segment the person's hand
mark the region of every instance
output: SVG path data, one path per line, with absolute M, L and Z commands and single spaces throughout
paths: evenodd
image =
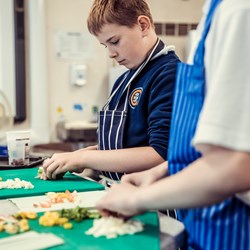
M 129 174 L 123 175 L 121 181 L 121 183 L 129 183 L 136 186 L 147 186 L 157 181 L 158 180 L 167 176 L 167 162 L 165 162 L 153 168 L 140 172 Z
M 73 151 L 75 152 L 63 153 L 58 153 L 54 154 L 51 158 L 46 159 L 43 163 L 43 172 L 42 179 L 55 179 L 62 178 L 65 173 L 69 171 L 72 172 L 79 172 L 83 171 L 82 163 L 81 160 L 81 156 L 82 152 L 78 151 Z
M 123 183 L 125 184 L 113 184 L 105 196 L 98 201 L 96 205 L 96 208 L 100 210 L 101 214 L 104 216 L 113 215 L 127 218 L 141 213 L 144 212 L 137 207 L 137 202 L 135 196 L 130 194 L 134 194 L 137 191 L 138 187 L 132 185 L 127 183 Z

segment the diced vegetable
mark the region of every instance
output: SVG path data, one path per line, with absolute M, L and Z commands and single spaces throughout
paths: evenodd
M 108 217 L 103 217 L 99 219 L 94 220 L 93 225 L 89 230 L 84 233 L 88 235 L 92 235 L 95 237 L 105 236 L 107 238 L 115 238 L 120 235 L 133 234 L 143 231 L 143 225 L 140 221 L 132 220 L 127 220 L 125 221 L 124 219 L 110 216 Z

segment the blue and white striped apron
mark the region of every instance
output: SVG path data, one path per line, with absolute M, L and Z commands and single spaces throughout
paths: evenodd
M 221 0 L 212 0 L 209 12 L 205 24 L 203 33 L 194 57 L 194 65 L 188 65 L 181 62 L 178 66 L 178 73 L 176 81 L 173 111 L 171 125 L 168 162 L 170 176 L 182 170 L 192 162 L 201 156 L 191 144 L 196 128 L 198 120 L 203 104 L 205 93 L 205 71 L 204 64 L 205 42 L 215 10 Z M 209 207 L 184 210 L 177 210 L 178 215 L 178 219 L 184 223 L 188 236 L 188 249 L 203 250 L 250 250 L 250 208 L 234 197 L 232 197 L 218 204 Z
M 128 109 L 128 101 L 129 89 L 132 82 L 135 78 L 143 69 L 149 61 L 154 59 L 166 53 L 170 50 L 158 39 L 157 43 L 148 57 L 128 80 L 129 70 L 125 75 L 121 82 L 113 92 L 106 103 L 103 108 L 100 112 L 98 122 L 98 146 L 99 150 L 106 150 L 123 149 L 123 139 L 125 123 Z M 103 175 L 114 180 L 119 180 L 124 173 L 110 172 L 106 171 L 102 171 Z M 114 110 L 109 110 L 109 105 L 112 99 L 117 93 L 117 91 L 123 88 L 122 93 L 115 106 Z

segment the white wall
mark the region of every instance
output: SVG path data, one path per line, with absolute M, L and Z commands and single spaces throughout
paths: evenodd
M 49 141 L 51 136 L 49 122 L 49 100 L 48 95 L 49 91 L 47 56 L 47 40 L 46 19 L 46 15 L 45 0 L 27 0 L 27 32 L 30 36 L 27 36 L 27 61 L 29 66 L 29 70 L 28 77 L 30 85 L 30 114 L 31 112 L 30 120 L 31 134 L 32 140 L 32 144 L 37 143 L 45 143 Z
M 80 0 L 46 0 L 47 25 L 48 65 L 49 100 L 51 125 L 54 129 L 58 116 L 56 110 L 58 106 L 62 106 L 67 120 L 83 119 L 91 120 L 91 106 L 94 105 L 101 107 L 104 103 L 108 95 L 108 72 L 112 62 L 108 57 L 105 49 L 93 38 L 94 51 L 92 57 L 86 61 L 84 60 L 74 60 L 60 59 L 56 58 L 54 41 L 55 35 L 58 30 L 69 31 L 81 31 L 88 35 L 88 31 L 86 25 L 86 21 L 92 1 Z M 198 22 L 200 17 L 203 1 L 199 0 L 191 0 L 187 1 L 175 0 L 149 0 L 153 16 L 155 22 Z M 88 69 L 87 74 L 87 84 L 81 88 L 73 87 L 69 85 L 69 66 L 73 63 L 82 63 L 86 64 Z M 166 43 L 176 45 L 177 52 L 181 58 L 185 58 L 186 37 L 164 37 L 163 39 Z M 79 103 L 86 104 L 86 109 L 82 112 L 76 112 L 72 109 L 73 103 Z
M 200 19 L 202 12 L 202 7 L 204 3 L 204 0 L 148 0 L 152 13 L 154 21 L 155 22 L 181 23 L 198 23 Z M 161 37 L 166 44 L 176 45 L 176 51 L 179 56 L 183 61 L 187 57 L 185 49 L 186 49 L 187 37 L 179 36 L 165 36 Z
M 159 22 L 180 22 L 178 23 L 187 22 L 198 22 L 201 16 L 201 12 L 203 4 L 204 4 L 204 0 L 148 0 L 149 5 L 150 5 L 154 21 Z
M 0 3 L 0 89 L 4 92 L 8 99 L 10 103 L 13 114 L 15 114 L 15 104 L 16 106 L 15 99 L 15 68 L 14 45 L 14 31 L 13 8 L 13 1 L 5 0 L 1 0 Z
M 48 80 L 50 88 L 49 94 L 50 114 L 50 119 L 53 129 L 58 119 L 58 115 L 56 111 L 60 105 L 63 109 L 66 120 L 91 120 L 91 108 L 93 105 L 102 106 L 108 95 L 108 71 L 109 61 L 107 57 L 106 51 L 97 41 L 93 36 L 88 33 L 86 21 L 92 1 L 80 0 L 46 0 L 47 26 L 47 41 L 48 49 L 47 53 L 48 57 Z M 86 59 L 59 59 L 56 55 L 55 37 L 58 31 L 69 32 L 82 32 L 86 37 L 92 41 L 92 55 Z M 72 64 L 85 64 L 87 67 L 87 84 L 82 87 L 76 87 L 69 84 L 69 69 Z M 76 111 L 72 108 L 74 104 L 80 104 L 84 106 L 84 111 Z

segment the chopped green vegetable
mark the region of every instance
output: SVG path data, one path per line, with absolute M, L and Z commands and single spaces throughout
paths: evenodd
M 97 211 L 92 211 L 87 208 L 82 208 L 78 206 L 72 209 L 63 209 L 60 211 L 59 212 L 60 217 L 64 217 L 74 221 L 79 222 L 85 219 L 91 218 L 92 219 L 98 218 L 101 217 L 100 213 Z
M 40 176 L 43 172 L 43 167 L 39 167 L 38 170 L 38 176 L 40 173 Z

